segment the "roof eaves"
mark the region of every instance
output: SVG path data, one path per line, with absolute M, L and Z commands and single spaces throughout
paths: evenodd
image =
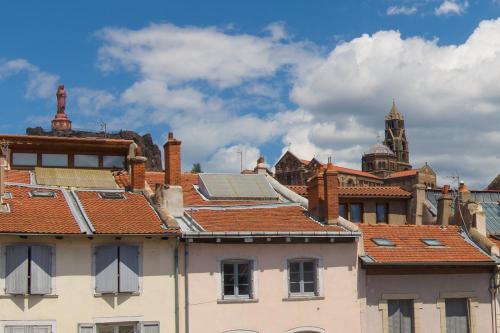
M 215 237 L 219 238 L 230 237 L 228 238 L 263 237 L 281 237 L 304 238 L 336 237 L 337 238 L 355 237 L 356 238 L 361 236 L 361 232 L 335 231 L 327 231 L 295 232 L 262 232 L 258 231 L 232 232 L 231 231 L 225 232 L 218 232 L 196 231 L 188 231 L 183 233 L 183 238 L 211 238 Z

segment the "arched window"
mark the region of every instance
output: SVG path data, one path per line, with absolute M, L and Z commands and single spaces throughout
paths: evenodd
M 314 327 L 310 326 L 312 327 L 300 327 L 292 329 L 286 332 L 287 333 L 323 333 L 327 332 L 323 329 L 318 327 Z
M 351 187 L 355 185 L 354 180 L 353 179 L 349 179 L 347 182 L 347 186 Z

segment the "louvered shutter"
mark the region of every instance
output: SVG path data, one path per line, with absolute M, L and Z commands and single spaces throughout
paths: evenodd
M 26 327 L 22 326 L 7 326 L 4 328 L 4 332 L 7 333 L 28 333 Z
M 28 333 L 51 333 L 52 331 L 52 330 L 51 326 L 32 326 L 31 329 L 32 330 Z
M 119 291 L 122 292 L 130 292 L 130 293 L 139 291 L 139 250 L 137 246 L 119 246 Z
M 319 296 L 319 261 L 320 260 L 316 259 L 313 261 L 314 269 L 314 277 L 315 285 L 314 294 L 317 296 Z
M 104 245 L 96 247 L 95 259 L 96 275 L 96 293 L 118 293 L 118 247 L 114 245 Z
M 469 333 L 468 303 L 468 299 L 445 299 L 446 323 L 446 329 L 447 333 Z
M 31 248 L 31 280 L 30 278 L 31 286 L 31 294 L 37 294 L 41 295 L 46 294 L 50 294 L 52 291 L 52 285 L 51 281 L 52 271 L 52 248 L 48 246 L 42 245 L 32 245 Z M 45 332 L 44 330 L 39 332 Z
M 160 332 L 159 327 L 159 323 L 157 322 L 143 322 L 142 324 L 142 328 L 141 333 L 158 333 Z
M 28 245 L 12 245 L 6 247 L 6 294 L 28 294 Z
M 81 333 L 95 333 L 96 331 L 96 326 L 93 324 L 79 324 L 78 327 L 79 328 L 78 332 Z

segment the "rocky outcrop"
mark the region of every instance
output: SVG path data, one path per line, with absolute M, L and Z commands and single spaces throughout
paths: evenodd
M 75 131 L 61 132 L 47 131 L 40 127 L 26 128 L 26 135 L 58 136 L 77 137 L 99 137 L 113 139 L 120 139 L 133 140 L 140 148 L 143 156 L 147 157 L 146 168 L 149 171 L 162 171 L 162 163 L 161 152 L 158 146 L 153 141 L 151 134 L 148 133 L 142 136 L 135 131 L 122 130 L 118 132 L 111 133 L 84 131 Z
M 500 174 L 488 185 L 487 189 L 490 190 L 500 190 Z

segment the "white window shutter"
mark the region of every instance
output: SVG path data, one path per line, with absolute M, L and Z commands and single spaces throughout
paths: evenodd
M 139 251 L 138 246 L 133 246 L 123 245 L 119 247 L 119 270 L 120 274 L 119 283 L 119 291 L 121 292 L 130 293 L 139 292 Z
M 32 245 L 31 248 L 31 294 L 36 294 L 40 295 L 47 294 L 51 294 L 52 290 L 52 249 L 50 246 L 42 245 Z M 39 332 L 45 332 L 44 330 Z
M 52 327 L 50 326 L 32 326 L 31 329 L 32 330 L 28 333 L 52 333 Z
M 4 332 L 7 333 L 28 333 L 26 327 L 22 326 L 7 326 L 4 328 Z
M 96 293 L 118 293 L 118 247 L 115 245 L 103 245 L 96 247 L 95 258 L 95 262 L 96 274 L 95 278 L 96 282 Z
M 159 322 L 143 322 L 141 325 L 141 333 L 160 333 L 159 324 Z
M 78 333 L 96 333 L 96 325 L 94 324 L 79 324 L 78 327 Z
M 5 289 L 7 294 L 27 294 L 28 290 L 28 245 L 17 244 L 19 245 L 6 246 L 6 285 Z

